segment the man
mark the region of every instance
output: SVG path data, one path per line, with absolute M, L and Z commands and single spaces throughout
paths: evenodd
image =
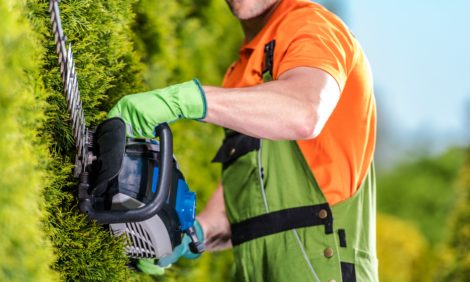
M 204 210 L 198 215 L 196 226 L 209 251 L 234 247 L 236 281 L 378 281 L 375 241 L 375 182 L 372 159 L 375 142 L 375 103 L 368 63 L 358 42 L 338 18 L 319 5 L 308 1 L 294 0 L 227 0 L 234 15 L 240 20 L 245 36 L 239 58 L 228 70 L 223 81 L 224 88 L 203 86 L 196 80 L 154 91 L 126 96 L 112 110 L 109 116 L 121 116 L 128 124 L 130 135 L 153 136 L 153 129 L 156 124 L 184 118 L 197 119 L 227 128 L 225 140 L 215 159 L 223 164 L 222 181 Z M 182 246 L 168 258 L 161 259 L 160 266 L 174 262 L 181 256 L 193 256 L 186 246 Z

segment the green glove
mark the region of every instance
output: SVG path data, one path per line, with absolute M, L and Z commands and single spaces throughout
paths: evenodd
M 165 268 L 159 266 L 155 264 L 155 259 L 139 259 L 137 262 L 136 267 L 141 271 L 144 273 L 151 275 L 163 275 L 165 272 Z
M 199 258 L 201 254 L 191 252 L 189 248 L 189 243 L 191 243 L 191 240 L 189 236 L 185 234 L 182 239 L 182 243 L 175 248 L 171 254 L 165 257 L 159 259 L 158 266 L 162 267 L 166 267 L 176 262 L 182 257 L 189 259 L 194 259 Z M 204 242 L 204 236 L 202 228 L 199 222 L 196 219 L 193 226 L 199 241 Z
M 175 121 L 181 118 L 196 119 L 203 119 L 206 115 L 206 105 L 205 94 L 198 80 L 194 80 L 160 89 L 153 90 L 148 92 L 129 95 L 125 96 L 112 108 L 107 117 L 121 117 L 127 125 L 127 135 L 131 137 L 142 137 L 151 138 L 155 137 L 154 129 L 158 124 L 167 122 L 167 123 Z

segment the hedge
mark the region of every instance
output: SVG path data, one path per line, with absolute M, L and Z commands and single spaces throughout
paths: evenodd
M 76 181 L 71 177 L 72 165 L 74 158 L 74 146 L 68 114 L 66 110 L 54 41 L 48 11 L 49 0 L 27 0 L 25 11 L 40 45 L 45 49 L 38 69 L 41 82 L 49 96 L 38 102 L 45 102 L 45 120 L 39 128 L 41 141 L 48 146 L 50 158 L 47 168 L 47 178 L 48 184 L 44 191 L 45 203 L 49 216 L 45 222 L 45 229 L 53 245 L 56 258 L 51 267 L 58 272 L 62 281 L 128 281 L 131 273 L 126 266 L 128 260 L 123 251 L 123 242 L 114 238 L 102 227 L 88 222 L 83 214 L 78 211 L 76 194 Z M 143 68 L 137 54 L 133 50 L 131 24 L 133 20 L 132 6 L 135 1 L 127 0 L 86 0 L 80 1 L 62 0 L 60 4 L 63 29 L 73 47 L 79 82 L 87 123 L 91 127 L 104 119 L 107 110 L 120 96 L 143 88 L 141 77 Z
M 52 248 L 43 231 L 43 222 L 45 215 L 43 200 L 41 193 L 44 186 L 43 171 L 47 156 L 47 149 L 38 142 L 36 124 L 45 117 L 42 114 L 42 103 L 37 103 L 35 96 L 44 96 L 42 85 L 36 80 L 38 76 L 37 70 L 42 49 L 35 40 L 34 34 L 30 31 L 30 27 L 21 12 L 23 7 L 22 3 L 12 0 L 0 2 L 0 118 L 2 131 L 0 137 L 0 281 L 53 281 L 58 277 L 49 267 L 54 258 Z
M 107 110 L 123 95 L 170 84 L 198 76 L 204 83 L 219 84 L 225 68 L 235 56 L 240 32 L 237 23 L 230 28 L 239 32 L 231 41 L 223 40 L 225 26 L 233 24 L 224 3 L 213 1 L 139 1 L 82 1 L 62 0 L 60 4 L 63 27 L 68 39 L 73 45 L 81 94 L 88 126 L 92 127 L 104 118 Z M 49 21 L 48 1 L 27 0 L 25 10 L 39 45 L 43 47 L 42 56 L 37 67 L 40 81 L 47 95 L 36 100 L 44 103 L 44 121 L 38 124 L 40 143 L 46 146 L 49 159 L 46 169 L 44 197 L 48 215 L 43 228 L 51 240 L 56 258 L 51 267 L 60 275 L 60 280 L 75 281 L 108 281 L 149 280 L 147 276 L 135 274 L 126 267 L 128 260 L 123 253 L 123 242 L 114 238 L 103 228 L 90 223 L 77 210 L 76 181 L 71 176 L 74 150 L 68 115 L 65 107 L 54 44 Z M 221 131 L 212 126 L 194 123 L 187 129 L 185 121 L 173 124 L 176 153 L 190 184 L 199 194 L 198 206 L 202 207 L 215 187 L 220 168 L 205 169 L 221 138 Z M 164 280 L 206 277 L 211 267 L 222 264 L 224 269 L 229 269 L 230 255 L 226 254 L 205 255 L 197 262 L 182 261 L 179 265 L 168 270 Z M 227 277 L 228 270 L 210 274 L 212 278 Z

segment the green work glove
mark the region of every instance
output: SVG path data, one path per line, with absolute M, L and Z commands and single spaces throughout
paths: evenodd
M 189 259 L 194 259 L 198 258 L 202 254 L 194 253 L 189 249 L 189 243 L 191 243 L 191 240 L 189 236 L 185 234 L 182 239 L 182 243 L 175 248 L 171 254 L 165 257 L 160 258 L 158 262 L 158 266 L 162 267 L 166 267 L 176 262 L 182 257 Z M 196 220 L 193 226 L 195 230 L 197 236 L 200 242 L 204 242 L 204 236 L 202 228 L 198 221 Z
M 175 121 L 181 118 L 196 119 L 203 119 L 206 115 L 206 105 L 205 94 L 197 79 L 195 79 L 187 82 L 170 86 L 165 88 L 153 90 L 148 92 L 129 95 L 123 97 L 111 110 L 108 114 L 108 118 L 115 117 L 119 117 L 123 119 L 126 124 L 126 131 L 128 136 L 133 137 L 142 137 L 151 138 L 155 137 L 154 129 L 158 124 L 167 122 L 167 123 Z
M 141 271 L 144 273 L 151 275 L 163 275 L 165 272 L 165 268 L 159 266 L 155 264 L 155 259 L 139 259 L 138 261 L 137 259 L 136 267 Z

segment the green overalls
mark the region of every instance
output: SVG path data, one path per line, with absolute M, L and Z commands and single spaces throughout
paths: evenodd
M 258 140 L 259 149 L 254 149 L 257 145 L 245 145 L 251 143 L 256 143 L 257 139 L 233 133 L 226 140 L 219 154 L 225 154 L 226 158 L 222 177 L 226 212 L 232 227 L 235 263 L 235 281 L 378 281 L 375 242 L 375 178 L 373 166 L 369 171 L 361 186 L 353 197 L 331 207 L 327 203 L 295 141 L 280 141 Z
M 378 281 L 378 265 L 376 255 L 375 196 L 375 172 L 372 164 L 358 191 L 351 198 L 330 207 L 295 141 L 279 141 L 261 140 L 231 131 L 227 129 L 225 141 L 213 161 L 223 163 L 222 180 L 226 212 L 232 229 L 232 241 L 235 260 L 235 281 L 326 281 L 331 282 Z M 271 81 L 272 75 L 275 39 L 264 45 L 265 58 L 262 70 L 264 82 Z
M 226 212 L 232 228 L 232 239 L 235 262 L 235 281 L 345 281 L 378 281 L 378 265 L 376 257 L 375 194 L 375 172 L 372 164 L 358 191 L 350 198 L 330 207 L 295 141 L 280 141 L 260 140 L 228 130 L 225 140 L 214 161 L 223 163 L 222 179 Z

